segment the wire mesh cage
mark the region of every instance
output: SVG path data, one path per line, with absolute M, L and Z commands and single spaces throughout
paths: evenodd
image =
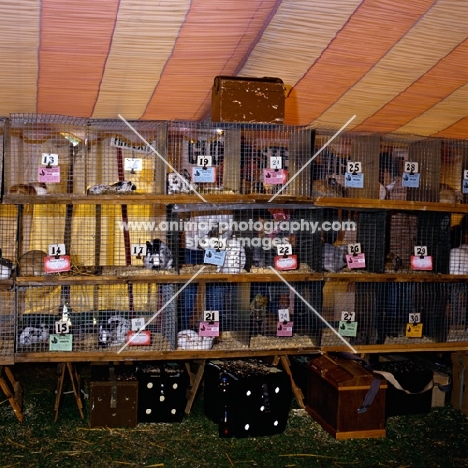
M 452 268 L 449 264 L 451 241 L 451 237 L 455 237 L 455 230 L 451 230 L 451 214 L 444 212 L 412 212 L 388 211 L 387 216 L 387 236 L 385 264 L 385 272 L 408 273 L 437 273 L 446 274 L 461 271 L 462 267 L 456 253 L 456 248 L 452 253 Z
M 318 345 L 320 333 L 320 318 L 322 299 L 322 281 L 305 282 L 303 281 L 279 282 L 231 283 L 207 282 L 196 283 L 191 283 L 181 293 L 178 304 L 179 318 L 178 349 L 201 350 L 205 349 L 222 350 L 252 350 L 295 348 L 309 348 Z
M 62 195 L 81 195 L 85 193 L 86 176 L 85 172 L 87 119 L 57 115 L 39 114 L 11 114 L 9 124 L 9 134 L 7 152 L 8 156 L 5 160 L 5 193 L 13 195 L 39 196 Z
M 441 142 L 441 175 L 439 201 L 445 203 L 466 204 L 468 200 L 468 144 L 465 140 L 443 139 Z
M 276 194 L 303 196 L 310 196 L 310 170 L 304 170 L 312 155 L 314 132 L 306 128 L 275 125 L 253 124 L 219 124 L 188 122 L 175 122 L 169 125 L 168 144 L 169 161 L 175 170 L 168 174 L 167 193 L 192 193 L 190 185 L 180 180 L 180 174 L 199 194 L 210 193 L 231 194 L 235 193 L 250 194 Z
M 345 341 L 351 345 L 409 345 L 443 343 L 447 341 L 466 341 L 466 286 L 448 283 L 398 282 L 381 283 L 377 282 L 326 282 L 324 289 L 323 316 L 331 326 L 322 331 L 321 346 L 343 346 Z
M 320 272 L 322 268 L 321 263 L 322 250 L 321 235 L 322 211 L 299 205 L 289 205 L 259 204 L 233 205 L 219 209 L 206 210 L 204 206 L 188 204 L 173 206 L 170 220 L 179 230 L 180 245 L 178 261 L 178 270 L 184 274 L 192 274 L 203 268 L 204 273 L 253 274 L 272 273 L 272 269 L 278 271 L 302 273 Z
M 170 301 L 176 294 L 177 286 L 173 284 L 160 284 L 152 283 L 95 285 L 70 283 L 57 285 L 18 287 L 18 313 L 16 353 L 33 353 L 54 351 L 87 352 L 117 352 L 125 350 L 168 351 L 175 349 L 176 325 L 177 321 L 175 301 Z
M 3 174 L 4 170 L 4 147 L 8 144 L 9 138 L 9 123 L 8 119 L 0 117 L 0 173 Z M 3 196 L 4 192 L 4 178 L 2 177 L 0 181 L 0 196 Z
M 166 225 L 166 209 L 158 205 L 87 205 L 41 204 L 39 205 L 24 205 L 20 212 L 21 228 L 19 276 L 34 276 L 46 274 L 77 275 L 101 274 L 109 276 L 122 275 L 126 276 L 139 275 L 157 276 L 173 272 L 173 260 L 176 255 L 167 245 L 171 235 Z M 47 261 L 44 268 L 44 257 Z
M 93 119 L 88 122 L 88 154 L 86 167 L 87 175 L 86 184 L 87 194 L 97 196 L 114 195 L 165 194 L 165 183 L 166 165 L 164 161 L 167 159 L 166 146 L 167 124 L 163 122 L 153 121 L 132 121 Z
M 468 299 L 468 285 L 465 283 L 454 283 L 447 285 L 447 293 L 448 297 L 447 304 L 447 308 L 446 312 L 448 325 L 447 336 L 447 342 L 464 342 L 468 341 L 468 325 L 467 321 Z
M 384 315 L 385 309 L 385 284 L 379 283 L 355 282 L 342 282 L 330 281 L 325 284 L 323 292 L 323 317 L 327 322 L 323 328 L 321 336 L 321 346 L 345 346 L 347 342 L 351 345 L 373 345 L 381 343 L 381 319 Z
M 444 202 L 455 203 L 458 196 L 456 188 L 450 186 L 448 182 L 443 182 L 442 166 L 441 162 L 445 157 L 446 150 L 451 144 L 446 147 L 441 139 L 430 138 L 408 135 L 382 136 L 379 159 L 380 165 L 380 182 L 385 189 L 385 199 L 392 200 L 403 200 L 423 202 Z
M 15 296 L 13 290 L 8 290 L 0 289 L 0 364 L 8 363 L 8 362 L 13 361 L 14 356 L 15 330 Z
M 449 302 L 450 285 L 446 283 L 437 283 L 410 282 L 406 283 L 390 283 L 386 285 L 385 310 L 382 318 L 380 335 L 384 344 L 388 345 L 397 344 L 410 344 L 439 343 L 446 342 L 448 330 L 447 310 Z
M 5 359 L 13 359 L 14 349 L 15 309 L 15 297 L 13 287 L 13 280 L 16 268 L 17 258 L 17 207 L 13 205 L 0 205 L 0 363 Z
M 312 196 L 317 197 L 382 199 L 382 188 L 379 181 L 379 154 L 380 136 L 376 135 L 347 133 L 341 134 L 335 138 L 333 132 L 317 130 L 315 140 L 315 150 L 316 156 L 312 164 Z

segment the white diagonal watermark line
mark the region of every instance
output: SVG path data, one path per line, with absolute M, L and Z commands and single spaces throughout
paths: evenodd
M 313 313 L 333 331 L 344 343 L 347 346 L 351 349 L 354 354 L 357 354 L 357 351 L 333 328 L 329 322 L 322 317 L 322 316 L 298 291 L 279 274 L 273 267 L 269 266 L 270 269 L 290 288 L 298 298 L 302 300 L 307 307 L 311 309 Z
M 195 273 L 184 285 L 184 286 L 175 293 L 145 324 L 145 327 L 153 321 L 170 303 L 174 301 L 181 292 L 206 268 L 206 266 L 202 266 L 200 270 Z M 123 345 L 116 354 L 120 354 L 138 335 L 140 335 L 143 330 L 139 330 L 129 339 L 130 340 Z
M 188 186 L 204 203 L 207 203 L 207 200 L 194 188 L 192 184 L 183 177 L 164 157 L 144 138 L 128 121 L 119 114 L 118 113 L 118 117 L 138 136 L 157 156 L 175 173 L 181 178 L 182 182 Z
M 267 201 L 270 202 L 276 198 L 299 174 L 327 147 L 354 119 L 357 115 L 353 115 L 333 136 L 333 137 L 324 144 L 311 158 L 299 171 L 295 173 L 287 183 L 282 186 L 280 190 Z

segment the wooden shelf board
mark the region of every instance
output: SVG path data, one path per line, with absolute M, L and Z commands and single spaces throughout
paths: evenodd
M 468 275 L 447 275 L 431 273 L 381 273 L 352 272 L 332 273 L 313 273 L 280 272 L 281 276 L 288 282 L 313 282 L 317 281 L 338 282 L 363 282 L 380 283 L 384 282 L 397 283 L 415 282 L 460 283 L 468 282 Z M 48 276 L 16 277 L 16 283 L 20 286 L 44 286 L 109 284 L 164 283 L 179 283 L 184 284 L 193 277 L 194 273 L 175 274 L 133 275 L 113 275 L 109 276 L 99 275 L 87 275 L 83 276 L 77 275 L 52 275 Z M 240 274 L 208 273 L 198 275 L 195 282 L 206 282 L 247 283 L 254 282 L 282 282 L 276 273 L 248 273 Z M 8 283 L 0 284 L 0 289 L 12 289 L 13 281 L 8 279 Z
M 384 210 L 426 211 L 453 212 L 464 213 L 468 212 L 468 204 L 456 204 L 435 202 L 396 200 L 388 200 L 345 198 L 319 197 L 310 200 L 318 207 L 337 208 L 353 210 L 361 209 Z
M 398 344 L 366 345 L 352 345 L 355 350 L 359 353 L 400 353 L 409 352 L 432 351 L 444 352 L 455 351 L 461 351 L 468 350 L 468 342 L 450 342 L 448 343 L 432 343 Z M 340 345 L 338 346 L 321 346 L 320 349 L 324 352 L 342 352 L 344 351 L 349 352 L 350 348 L 344 345 Z
M 116 361 L 123 362 L 127 361 L 170 360 L 222 359 L 259 357 L 264 356 L 289 355 L 314 354 L 319 352 L 319 347 L 309 347 L 305 348 L 280 348 L 261 350 L 214 350 L 200 351 L 196 350 L 184 351 L 180 350 L 168 351 L 128 351 L 126 350 L 121 353 L 107 351 L 75 352 L 49 352 L 27 353 L 17 353 L 15 356 L 15 363 L 28 362 L 99 362 Z
M 2 204 L 12 204 L 16 205 L 29 204 L 73 204 L 104 205 L 108 204 L 115 205 L 140 205 L 145 204 L 160 205 L 183 204 L 204 204 L 203 200 L 197 194 L 176 194 L 166 195 L 144 194 L 122 195 L 50 194 L 41 196 L 39 195 L 32 196 L 28 195 L 6 194 L 3 198 Z M 257 202 L 268 202 L 273 195 L 256 194 L 204 193 L 200 193 L 204 200 L 209 204 L 254 204 Z M 298 197 L 286 195 L 278 195 L 274 200 L 274 204 L 291 202 L 312 204 L 312 199 L 305 197 Z

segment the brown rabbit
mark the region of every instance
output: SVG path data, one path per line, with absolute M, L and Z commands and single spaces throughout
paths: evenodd
M 44 258 L 48 255 L 44 252 L 39 250 L 32 250 L 23 254 L 19 259 L 19 276 L 40 276 L 45 274 L 44 267 Z

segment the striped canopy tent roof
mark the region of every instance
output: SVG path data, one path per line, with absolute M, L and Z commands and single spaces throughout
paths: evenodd
M 402 133 L 462 139 L 468 139 L 468 1 L 458 0 L 79 0 L 3 0 L 0 15 L 0 117 L 15 113 L 40 113 L 92 118 L 118 118 L 119 114 L 127 119 L 207 121 L 211 114 L 211 90 L 215 76 L 280 77 L 287 87 L 285 124 L 338 129 L 352 116 L 357 115 L 347 129 L 365 132 Z

